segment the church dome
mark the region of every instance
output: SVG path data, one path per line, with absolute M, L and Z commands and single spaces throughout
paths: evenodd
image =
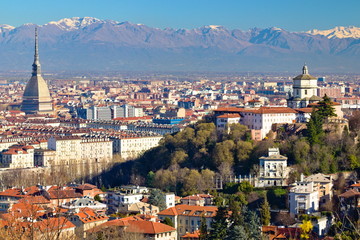
M 23 101 L 21 106 L 21 110 L 27 114 L 42 113 L 40 112 L 47 113 L 51 113 L 53 110 L 52 104 L 52 100 L 50 94 L 47 83 L 43 78 L 41 74 L 41 67 L 39 59 L 38 48 L 38 40 L 37 29 L 35 29 L 35 47 L 34 62 L 32 66 L 32 76 L 26 86 L 23 95 Z
M 306 65 L 306 63 L 303 67 L 302 72 L 303 73 L 299 75 L 292 79 L 295 80 L 316 80 L 317 78 L 312 76 L 312 75 L 309 74 L 308 69 Z

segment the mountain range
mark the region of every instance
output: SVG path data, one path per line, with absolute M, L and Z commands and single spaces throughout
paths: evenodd
M 0 71 L 26 70 L 30 71 L 33 58 L 34 34 L 34 27 L 39 29 L 40 58 L 44 71 L 217 71 L 248 71 L 265 72 L 269 71 L 294 72 L 300 72 L 303 63 L 307 62 L 311 70 L 318 72 L 360 72 L 360 28 L 354 27 L 338 27 L 328 30 L 311 30 L 307 32 L 292 32 L 273 27 L 264 29 L 254 28 L 245 31 L 237 29 L 230 30 L 222 26 L 212 25 L 191 29 L 154 28 L 141 24 L 135 24 L 128 22 L 119 22 L 111 20 L 101 20 L 89 17 L 80 18 L 76 17 L 53 21 L 43 25 L 25 24 L 18 27 L 14 27 L 4 24 L 0 25 Z

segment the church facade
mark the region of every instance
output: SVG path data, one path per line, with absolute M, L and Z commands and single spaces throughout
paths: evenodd
M 288 107 L 293 108 L 306 108 L 310 103 L 314 103 L 319 101 L 322 99 L 321 98 L 317 96 L 317 91 L 318 87 L 317 82 L 317 78 L 309 74 L 308 69 L 306 65 L 304 65 L 302 70 L 302 74 L 299 75 L 294 78 L 293 79 L 293 89 L 292 93 L 289 93 L 289 98 L 287 99 L 287 103 Z

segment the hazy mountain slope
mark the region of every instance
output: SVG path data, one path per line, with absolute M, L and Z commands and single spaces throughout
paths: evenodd
M 52 22 L 38 27 L 39 31 L 40 55 L 44 71 L 67 70 L 109 70 L 200 71 L 297 71 L 305 60 L 314 69 L 321 71 L 341 71 L 360 72 L 359 64 L 360 50 L 359 39 L 347 35 L 341 38 L 333 31 L 321 32 L 317 30 L 306 32 L 290 32 L 283 29 L 275 28 L 262 29 L 256 28 L 244 31 L 238 29 L 230 30 L 220 26 L 211 25 L 193 29 L 161 29 L 149 27 L 145 25 L 86 17 L 82 18 L 75 17 Z M 0 28 L 0 71 L 17 70 L 30 70 L 33 56 L 34 34 L 35 24 L 25 24 L 16 28 L 3 24 Z M 351 31 L 353 36 L 357 36 L 353 28 L 348 29 L 344 28 L 340 31 Z

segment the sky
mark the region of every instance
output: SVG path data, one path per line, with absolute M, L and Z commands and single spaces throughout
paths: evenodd
M 359 13 L 360 5 L 360 0 L 238 0 L 113 0 L 6 0 L 0 4 L 0 24 L 8 24 L 16 27 L 26 23 L 34 23 L 39 25 L 69 17 L 94 17 L 105 20 L 128 21 L 134 23 L 141 23 L 151 27 L 164 28 L 195 28 L 207 25 L 221 25 L 230 29 L 240 29 L 245 30 L 255 27 L 263 28 L 270 27 L 277 27 L 292 31 L 306 31 L 312 29 L 328 29 L 338 26 L 355 26 L 360 27 L 360 17 Z

